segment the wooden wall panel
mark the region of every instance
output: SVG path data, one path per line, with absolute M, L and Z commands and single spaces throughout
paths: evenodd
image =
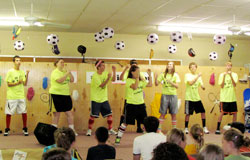
M 45 91 L 42 87 L 42 81 L 43 77 L 48 77 L 50 80 L 50 75 L 54 67 L 52 62 L 22 62 L 21 69 L 30 71 L 28 86 L 24 88 L 26 94 L 28 87 L 33 87 L 35 91 L 35 95 L 31 102 L 27 100 L 28 116 L 28 128 L 31 133 L 39 122 L 51 123 L 52 116 L 50 112 L 47 116 L 47 113 L 49 109 L 48 103 L 41 101 L 41 95 L 48 94 L 50 83 Z M 77 101 L 73 101 L 73 109 L 75 117 L 74 121 L 77 132 L 84 133 L 87 129 L 88 120 L 90 112 L 89 110 L 90 104 L 90 84 L 86 84 L 86 71 L 94 71 L 96 70 L 93 64 L 73 63 L 66 63 L 65 68 L 73 71 L 77 71 L 77 82 L 69 85 L 72 92 L 75 88 L 79 93 L 79 98 Z M 207 125 L 210 130 L 215 130 L 216 128 L 219 111 L 219 107 L 215 108 L 214 112 L 210 114 L 213 103 L 208 98 L 208 94 L 211 92 L 217 94 L 219 94 L 218 78 L 219 74 L 225 70 L 225 67 L 199 67 L 197 72 L 202 72 L 202 77 L 206 90 L 199 90 L 202 101 L 206 109 Z M 108 89 L 109 101 L 113 111 L 114 126 L 115 130 L 118 126 L 121 113 L 123 108 L 125 91 L 125 85 L 117 84 L 109 84 Z M 4 81 L 7 71 L 13 67 L 13 62 L 0 62 L 0 76 L 2 76 L 2 84 L 0 88 L 0 129 L 4 130 L 5 126 L 5 118 L 4 109 L 6 101 L 6 82 Z M 176 70 L 181 78 L 181 82 L 178 91 L 178 99 L 181 99 L 181 106 L 177 115 L 177 127 L 182 128 L 184 127 L 184 105 L 185 93 L 184 74 L 190 71 L 187 66 L 176 66 Z M 238 103 L 238 120 L 242 122 L 244 121 L 243 112 L 243 96 L 242 96 L 244 89 L 248 87 L 248 84 L 238 83 L 236 90 Z M 161 86 L 156 87 L 145 88 L 145 101 L 147 108 L 148 115 L 152 114 L 150 105 L 154 98 L 155 93 L 161 93 Z M 12 117 L 11 126 L 11 133 L 22 133 L 22 118 L 19 114 Z M 146 71 L 149 67 L 154 72 L 159 74 L 165 70 L 166 65 L 140 65 L 141 71 Z M 196 114 L 190 117 L 190 126 L 195 123 L 201 124 L 200 114 Z M 167 119 L 162 126 L 164 131 L 171 129 L 171 116 L 167 114 Z M 94 129 L 102 125 L 107 127 L 106 119 L 100 118 L 95 120 Z M 236 67 L 232 70 L 238 74 L 239 78 L 243 77 L 244 73 L 249 73 L 243 68 Z M 209 83 L 210 76 L 213 72 L 215 73 L 216 85 L 212 87 Z M 67 126 L 66 116 L 62 114 L 60 119 L 59 126 Z M 224 116 L 221 127 L 232 120 L 232 116 Z M 127 131 L 135 131 L 137 127 L 133 126 L 129 126 Z M 111 71 L 112 64 L 106 64 L 106 71 Z M 118 72 L 124 70 L 117 63 L 116 66 Z

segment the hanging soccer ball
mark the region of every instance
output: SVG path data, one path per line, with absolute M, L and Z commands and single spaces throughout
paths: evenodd
M 218 58 L 218 54 L 217 53 L 213 51 L 213 53 L 212 51 L 209 55 L 209 59 L 213 61 L 214 61 Z
M 153 33 L 149 34 L 147 38 L 147 42 L 150 44 L 156 44 L 159 40 L 159 38 L 157 34 Z
M 124 41 L 117 41 L 115 44 L 115 48 L 118 50 L 123 50 L 125 48 L 125 44 Z
M 14 45 L 14 49 L 17 51 L 21 51 L 25 49 L 24 48 L 25 45 L 22 41 L 18 40 L 20 41 L 15 41 Z
M 95 41 L 98 42 L 104 42 L 104 38 L 100 32 L 96 32 L 98 33 L 95 33 L 94 38 L 95 36 Z
M 224 44 L 226 41 L 226 36 L 222 35 L 214 35 L 214 39 L 213 39 L 215 44 Z
M 188 55 L 191 57 L 195 57 L 195 50 L 194 52 L 193 48 L 190 48 L 188 51 Z
M 183 38 L 183 36 L 182 32 L 178 31 L 174 32 L 172 32 L 170 36 L 171 41 L 176 42 L 181 42 Z
M 176 53 L 177 49 L 177 46 L 175 45 L 169 45 L 168 49 L 169 53 L 173 54 Z
M 57 45 L 57 44 L 59 41 L 59 39 L 57 35 L 55 34 L 51 34 L 47 36 L 47 40 L 48 44 L 53 45 Z
M 107 27 L 103 29 L 102 32 L 102 36 L 105 38 L 112 38 L 114 35 L 114 31 L 111 27 Z

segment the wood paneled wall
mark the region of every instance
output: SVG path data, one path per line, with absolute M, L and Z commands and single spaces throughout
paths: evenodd
M 41 99 L 41 95 L 48 94 L 49 86 L 45 91 L 42 87 L 42 80 L 44 76 L 50 78 L 51 71 L 54 69 L 53 63 L 49 62 L 22 62 L 21 69 L 26 70 L 30 70 L 28 85 L 24 89 L 26 94 L 29 87 L 33 87 L 35 91 L 35 95 L 31 101 L 27 100 L 28 120 L 28 128 L 31 133 L 39 122 L 51 123 L 52 117 L 51 113 L 47 115 L 49 108 L 48 103 L 43 102 Z M 78 75 L 77 83 L 70 84 L 71 91 L 78 90 L 80 96 L 78 100 L 73 102 L 74 107 L 73 109 L 75 117 L 74 122 L 77 132 L 82 133 L 86 131 L 89 116 L 90 100 L 90 84 L 86 84 L 86 71 L 94 71 L 96 70 L 93 64 L 69 63 L 65 66 L 68 70 L 77 71 L 77 77 Z M 207 125 L 208 129 L 212 130 L 216 129 L 218 114 L 219 116 L 219 107 L 215 108 L 213 114 L 209 114 L 213 104 L 208 98 L 209 93 L 219 94 L 220 87 L 217 85 L 218 81 L 218 77 L 220 73 L 225 71 L 225 67 L 214 67 L 210 66 L 204 67 L 199 66 L 197 72 L 202 72 L 202 77 L 206 90 L 204 91 L 200 89 L 199 92 L 203 103 L 206 109 Z M 120 116 L 121 115 L 124 102 L 125 85 L 117 84 L 109 84 L 108 90 L 109 94 L 109 101 L 113 111 L 113 117 L 114 121 L 113 125 L 115 129 L 118 128 Z M 13 62 L 0 62 L 0 76 L 2 76 L 2 84 L 0 88 L 0 129 L 5 129 L 5 116 L 4 111 L 6 100 L 6 82 L 4 81 L 7 71 L 13 67 Z M 184 77 L 185 73 L 189 72 L 188 66 L 176 66 L 176 70 L 181 78 L 181 82 L 178 91 L 178 98 L 181 99 L 181 106 L 177 115 L 177 127 L 182 128 L 184 127 L 184 108 L 185 90 Z M 243 92 L 249 85 L 238 82 L 236 89 L 238 109 L 238 120 L 243 122 L 244 120 Z M 145 101 L 147 108 L 148 115 L 152 114 L 150 105 L 154 98 L 155 93 L 161 93 L 161 86 L 156 87 L 145 88 Z M 21 133 L 22 129 L 22 118 L 19 114 L 12 117 L 11 126 L 11 133 Z M 141 71 L 145 71 L 149 68 L 151 68 L 153 72 L 157 72 L 159 74 L 165 70 L 166 65 L 140 65 Z M 232 70 L 238 74 L 239 78 L 243 77 L 244 73 L 249 73 L 245 68 L 235 67 Z M 102 125 L 107 127 L 106 119 L 100 118 L 95 120 L 94 129 Z M 191 116 L 189 126 L 195 123 L 201 123 L 200 114 Z M 163 126 L 164 131 L 171 129 L 171 117 L 169 114 Z M 209 85 L 209 80 L 212 73 L 215 73 L 216 84 L 215 86 Z M 67 125 L 66 117 L 63 113 L 60 119 L 59 126 Z M 224 116 L 221 127 L 227 123 L 232 121 L 232 116 Z M 116 67 L 118 72 L 124 70 L 117 63 Z M 127 130 L 132 131 L 136 130 L 135 126 L 129 126 Z M 111 64 L 106 64 L 106 70 L 111 71 Z

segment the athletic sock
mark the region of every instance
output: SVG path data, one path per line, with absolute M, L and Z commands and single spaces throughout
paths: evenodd
M 118 132 L 117 137 L 120 137 L 120 139 L 123 135 L 126 129 L 126 127 L 123 123 L 118 129 Z
M 185 121 L 185 128 L 188 128 L 188 125 L 189 121 Z
M 172 128 L 176 128 L 177 122 L 177 120 L 172 120 Z
M 202 123 L 203 127 L 206 127 L 206 119 L 202 119 Z
M 220 129 L 221 122 L 218 122 L 217 125 L 217 130 L 221 130 Z
M 113 121 L 112 119 L 112 115 L 111 115 L 107 117 L 108 129 L 108 130 L 112 129 L 112 125 Z
M 88 129 L 92 129 L 94 122 L 94 117 L 90 116 L 88 123 Z
M 23 123 L 23 128 L 27 128 L 27 113 L 23 113 L 22 115 Z
M 10 128 L 11 116 L 12 115 L 7 114 L 6 117 L 6 128 Z

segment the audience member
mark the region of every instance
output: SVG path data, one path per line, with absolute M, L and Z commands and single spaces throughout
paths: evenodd
M 226 156 L 227 155 L 229 156 L 224 159 L 227 160 L 250 160 L 250 158 L 245 156 L 241 155 L 240 151 L 240 147 L 244 145 L 244 143 L 249 143 L 249 138 L 244 138 L 243 134 L 238 130 L 236 129 L 228 129 L 224 134 L 222 140 L 222 147 Z
M 187 154 L 185 152 L 181 147 L 176 144 L 167 142 L 166 142 L 158 145 L 153 151 L 153 156 L 152 160 L 188 160 Z
M 184 149 L 186 145 L 186 140 L 187 140 L 186 136 L 182 130 L 180 129 L 175 128 L 173 129 L 172 130 L 168 132 L 167 137 L 167 142 L 172 143 L 174 143 L 178 145 L 182 148 Z M 189 160 L 195 160 L 195 158 L 191 157 L 193 156 L 187 155 Z
M 46 152 L 51 149 L 57 147 L 65 149 L 65 150 L 71 154 L 72 160 L 80 160 L 82 159 L 80 155 L 74 147 L 75 142 L 76 138 L 75 131 L 74 133 L 73 129 L 66 127 L 62 127 L 57 129 L 54 134 L 55 144 L 53 145 L 48 146 L 44 148 L 44 152 Z
M 224 160 L 224 153 L 221 147 L 217 145 L 213 144 L 208 144 L 203 147 L 201 149 L 197 157 L 197 160 Z
M 153 149 L 159 144 L 163 142 L 166 142 L 166 136 L 162 134 L 158 133 L 156 133 L 158 129 L 159 125 L 159 120 L 155 117 L 151 116 L 144 118 L 144 129 L 146 130 L 146 134 L 142 135 L 139 136 L 134 139 L 133 150 L 133 159 L 136 160 L 140 160 L 141 157 L 144 160 L 151 160 L 152 156 Z
M 42 158 L 42 160 L 71 160 L 71 157 L 69 153 L 65 150 L 61 148 L 52 148 L 54 149 L 50 149 L 49 151 L 43 153 Z
M 98 145 L 92 147 L 88 149 L 87 158 L 85 159 L 90 160 L 98 160 L 111 159 L 115 159 L 116 155 L 116 151 L 114 147 L 107 145 L 106 142 L 108 140 L 109 136 L 109 132 L 107 128 L 103 127 L 100 127 L 96 130 L 95 135 L 96 140 L 97 138 Z
M 194 143 L 192 144 L 190 144 L 186 145 L 185 150 L 188 155 L 197 154 L 198 154 L 200 149 L 201 149 L 204 144 L 204 132 L 202 127 L 198 124 L 194 124 L 191 128 L 190 133 L 191 133 L 191 137 Z

